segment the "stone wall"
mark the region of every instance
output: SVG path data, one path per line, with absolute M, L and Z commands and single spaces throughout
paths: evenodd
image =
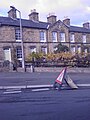
M 35 67 L 34 70 L 34 72 L 60 72 L 64 67 Z M 80 68 L 74 67 L 76 68 L 72 67 L 68 67 L 67 70 L 68 73 L 90 73 L 90 68 Z M 32 68 L 26 68 L 26 72 L 33 72 L 31 69 Z M 22 72 L 24 70 L 20 68 L 19 67 L 17 71 L 20 72 Z
M 69 42 L 70 38 L 70 35 L 68 27 L 59 20 L 60 21 L 58 21 L 51 26 L 48 30 L 44 29 L 24 28 L 23 29 L 23 35 L 24 47 L 25 59 L 30 52 L 30 46 L 35 46 L 38 53 L 39 52 L 41 51 L 41 46 L 47 47 L 47 51 L 50 53 L 51 51 L 51 54 L 54 50 L 54 47 L 61 41 L 60 38 L 60 32 L 65 32 L 65 36 L 66 42 Z M 7 46 L 9 46 L 11 49 L 12 51 L 13 47 L 21 46 L 21 43 L 16 42 L 15 37 L 15 26 L 0 26 L 0 60 L 4 60 L 4 55 L 3 48 Z M 82 35 L 84 34 L 80 33 L 75 33 L 75 42 L 78 42 L 80 43 L 77 45 L 75 44 L 77 43 L 73 44 L 71 45 L 77 46 L 75 47 L 81 46 L 82 40 Z M 46 34 L 46 43 L 41 43 L 40 40 L 40 36 L 39 32 L 41 31 L 44 31 Z M 55 44 L 52 40 L 52 32 L 55 31 L 57 32 L 57 40 L 58 40 Z M 87 38 L 87 42 L 90 42 L 90 34 L 86 34 Z M 63 43 L 69 47 L 69 43 L 67 44 L 68 43 Z M 87 47 L 88 46 L 90 47 L 90 44 L 89 45 L 87 43 Z M 90 51 L 90 49 L 89 47 L 89 50 L 87 51 Z

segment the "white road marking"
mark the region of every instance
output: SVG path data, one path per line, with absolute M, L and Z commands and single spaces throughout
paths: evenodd
M 18 91 L 22 89 L 20 88 L 10 88 L 8 89 L 5 90 L 9 92 L 12 91 Z
M 21 93 L 23 91 L 5 91 L 7 92 L 3 92 L 3 94 L 12 94 L 17 93 Z
M 2 93 L 4 94 L 11 94 L 23 92 L 21 90 L 21 88 L 7 88 L 9 89 L 5 89 L 7 90 Z
M 36 92 L 37 91 L 46 91 L 51 90 L 49 88 L 46 88 L 42 89 L 33 89 L 32 91 Z
M 22 85 L 18 86 L 0 86 L 0 89 L 16 89 L 21 88 L 19 89 L 24 88 L 22 89 L 27 88 L 32 88 L 30 89 L 37 88 L 42 88 L 43 87 L 44 88 L 49 87 L 53 87 L 53 85 Z
M 1 88 L 3 88 L 7 90 L 2 93 L 5 94 L 10 94 L 21 93 L 22 92 L 21 89 L 22 88 L 26 89 L 24 88 L 30 88 L 32 92 L 33 90 L 33 92 L 40 91 L 46 91 L 51 90 L 49 89 L 53 87 L 53 84 L 50 85 L 28 85 L 27 87 L 25 86 L 3 86 L 5 87 L 1 86 L 0 87 Z M 90 87 L 90 84 L 77 84 L 78 87 Z M 62 86 L 65 87 L 64 83 Z
M 32 86 L 28 85 L 26 86 L 30 88 L 36 88 L 34 87 L 38 88 L 42 88 L 43 87 L 44 88 L 49 87 L 53 87 L 53 85 L 30 85 Z
M 20 86 L 0 86 L 0 89 L 15 89 L 22 88 L 26 88 L 26 85 L 22 85 Z
M 88 87 L 90 87 L 90 84 L 77 84 L 77 86 Z
M 14 86 L 0 86 L 0 89 L 6 89 L 7 91 L 18 90 L 25 89 L 26 88 L 35 89 L 39 89 L 39 91 L 42 87 L 42 89 L 46 89 L 47 88 L 48 89 L 53 87 L 53 84 L 49 85 L 28 85 Z M 90 84 L 75 84 L 79 87 L 90 87 Z M 64 83 L 62 86 L 66 87 L 65 86 Z

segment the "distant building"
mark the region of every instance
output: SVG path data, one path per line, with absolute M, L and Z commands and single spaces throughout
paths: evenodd
M 50 14 L 47 18 L 47 22 L 43 22 L 39 21 L 39 12 L 38 14 L 34 8 L 29 15 L 29 19 L 22 19 L 22 36 L 24 44 L 24 51 L 25 59 L 29 53 L 36 52 L 44 52 L 45 54 L 54 52 L 55 46 L 61 42 L 62 44 L 66 45 L 70 48 L 71 52 L 82 52 L 80 51 L 86 52 L 90 52 L 90 25 L 88 22 L 83 24 L 83 27 L 73 26 L 70 25 L 70 19 L 68 18 L 64 19 L 63 21 L 59 20 L 57 20 L 57 16 L 53 14 Z M 20 35 L 20 22 L 18 17 L 17 19 L 16 11 L 13 9 L 11 9 L 8 13 L 8 17 L 4 17 L 0 16 L 0 60 L 4 61 L 5 60 L 13 61 L 13 50 L 14 48 L 17 54 L 17 59 L 21 61 L 22 61 L 22 53 Z

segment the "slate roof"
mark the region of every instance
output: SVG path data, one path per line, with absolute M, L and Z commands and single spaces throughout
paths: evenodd
M 75 32 L 86 33 L 90 33 L 90 29 L 85 28 L 83 27 L 71 26 L 70 27 L 69 31 L 71 32 Z
M 47 29 L 47 28 L 49 24 L 49 23 L 37 21 L 28 20 L 24 19 L 22 19 L 22 26 L 25 27 L 34 28 L 43 29 Z M 0 23 L 1 25 L 5 25 L 9 26 L 7 25 L 12 26 L 20 26 L 20 22 L 19 19 L 13 19 L 9 17 L 0 17 Z
M 22 26 L 25 27 L 31 28 L 44 29 L 48 29 L 48 27 L 50 24 L 50 23 L 38 21 L 34 21 L 30 20 L 22 19 Z M 14 26 L 19 26 L 20 24 L 20 23 L 19 19 L 13 19 L 9 17 L 0 17 L 0 25 Z M 70 26 L 69 28 L 68 26 L 69 32 L 75 32 L 86 33 L 90 33 L 90 29 L 88 29 L 81 27 L 74 26 Z

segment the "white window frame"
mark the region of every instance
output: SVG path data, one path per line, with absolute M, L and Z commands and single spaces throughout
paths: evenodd
M 16 50 L 17 58 L 18 60 L 22 60 L 22 51 L 21 47 L 17 47 Z
M 53 52 L 57 50 L 57 47 L 53 47 Z
M 21 38 L 20 29 L 16 29 L 15 32 L 15 38 L 17 42 L 21 42 Z
M 81 47 L 79 45 L 78 47 L 77 50 L 78 48 L 78 53 L 81 53 Z
M 53 42 L 57 42 L 57 32 L 52 32 L 52 40 Z
M 88 51 L 86 47 L 84 50 L 85 53 L 88 53 Z
M 44 31 L 40 31 L 40 42 L 46 42 L 46 32 Z
M 71 52 L 74 53 L 76 52 L 76 47 L 74 46 L 71 47 Z
M 60 32 L 60 42 L 66 42 L 65 37 L 65 32 Z
M 30 53 L 34 53 L 32 52 L 36 53 L 36 47 L 34 46 L 30 46 Z
M 71 33 L 70 38 L 70 42 L 75 42 L 75 37 L 74 33 Z
M 83 35 L 83 40 L 82 38 L 84 44 L 85 42 L 86 44 L 86 35 Z
M 45 54 L 47 54 L 47 47 L 41 46 L 41 52 Z

